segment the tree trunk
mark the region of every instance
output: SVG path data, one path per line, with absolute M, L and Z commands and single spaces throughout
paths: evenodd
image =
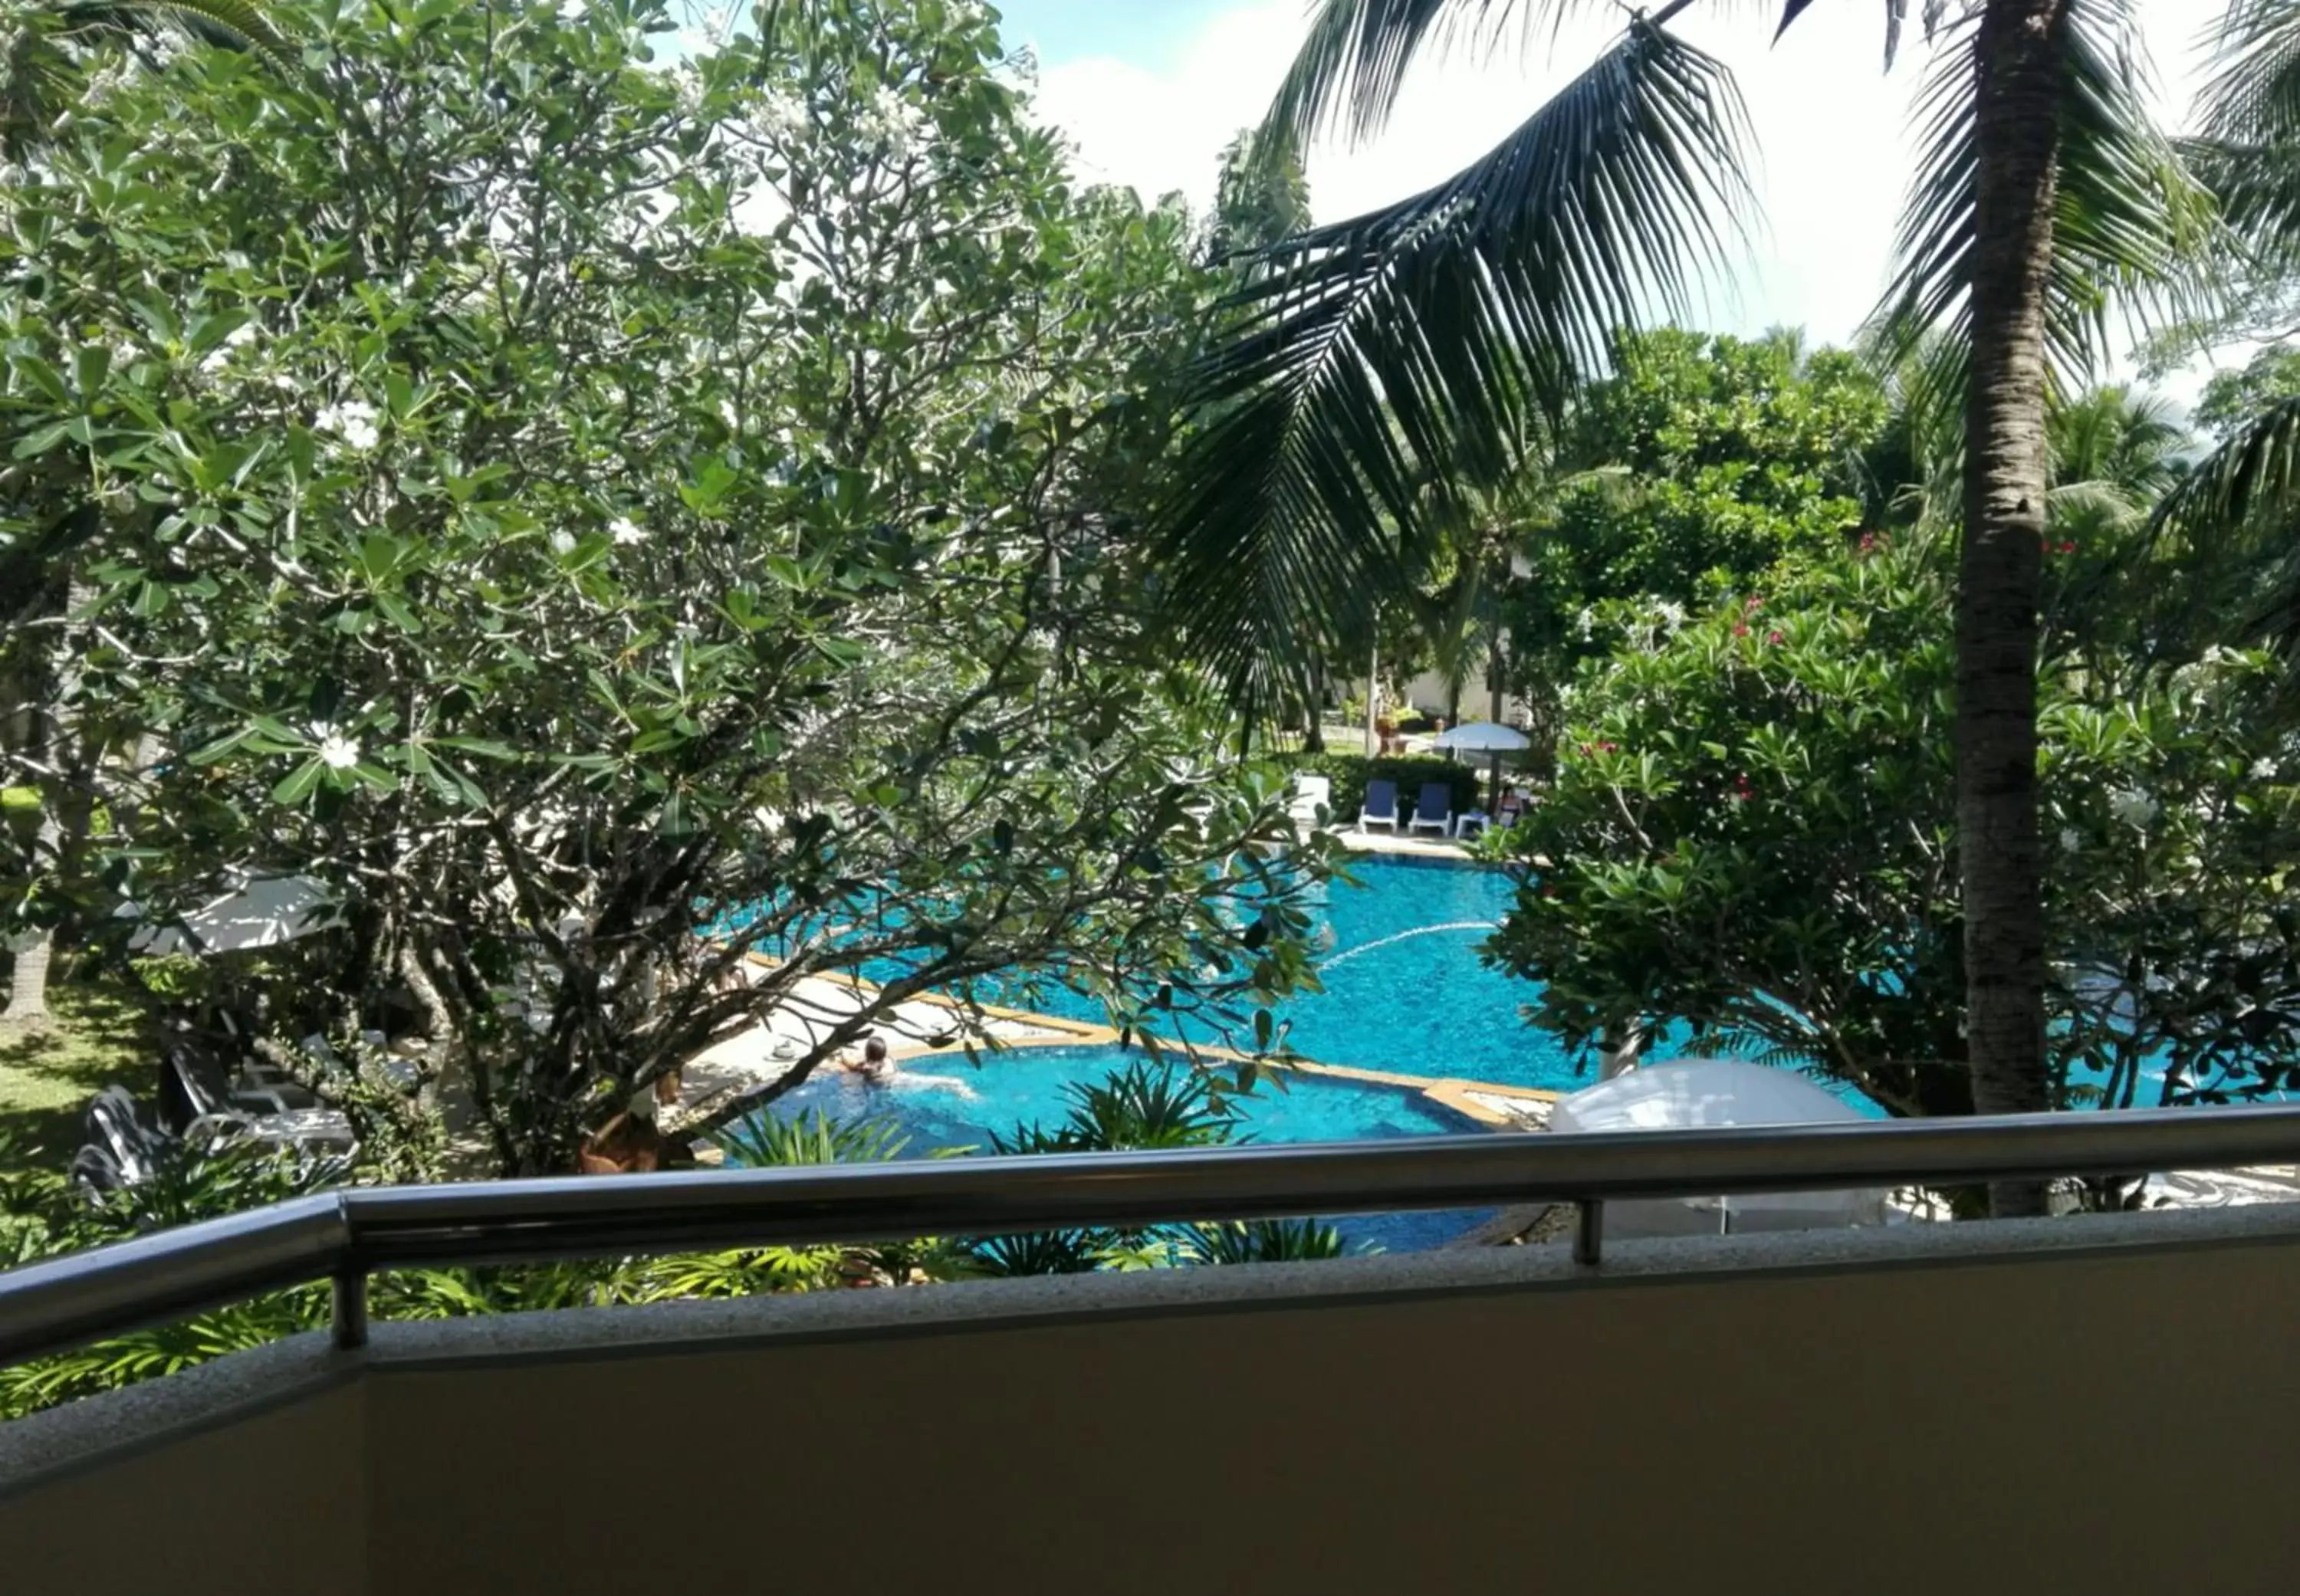
M 46 1002 L 47 977 L 53 953 L 54 938 L 53 929 L 43 927 L 28 935 L 14 949 L 8 1003 L 4 1012 L 0 1012 L 0 1028 L 28 1029 L 45 1025 L 52 1017 Z
M 65 584 L 64 607 L 49 669 L 43 671 L 42 698 L 31 715 L 36 730 L 34 747 L 43 769 L 39 782 L 41 820 L 34 846 L 33 869 L 45 877 L 46 894 L 67 899 L 80 885 L 78 865 L 90 830 L 92 807 L 86 785 L 93 777 L 95 758 L 78 740 L 80 637 L 71 619 L 94 602 L 94 586 L 77 575 Z M 43 925 L 24 934 L 14 951 L 8 1006 L 0 1018 L 12 1029 L 45 1026 L 52 1017 L 46 996 L 57 935 L 54 925 Z
M 1379 700 L 1379 648 L 1377 640 L 1370 651 L 1364 732 L 1366 754 L 1371 759 L 1380 752 L 1377 725 Z
M 1505 676 L 1502 643 L 1497 631 L 1490 640 L 1488 669 L 1488 682 L 1491 701 L 1490 720 L 1496 724 L 1504 724 Z
M 1976 1112 L 2039 1111 L 2049 1107 L 2043 999 L 2045 957 L 2037 786 L 2036 667 L 2038 599 L 2047 485 L 2046 287 L 2050 261 L 2068 0 L 1989 0 L 1975 41 L 1977 240 L 1971 291 L 1972 345 L 1967 412 L 1964 522 L 1957 609 L 1957 807 L 1968 993 L 1968 1045 Z M 2042 1185 L 2004 1182 L 1991 1191 L 1999 1216 L 2045 1211 Z

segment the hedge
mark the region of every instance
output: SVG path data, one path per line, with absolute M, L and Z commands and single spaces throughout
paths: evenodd
M 1296 773 L 1323 775 L 1331 779 L 1331 813 L 1336 825 L 1354 824 L 1362 810 L 1367 783 L 1377 778 L 1396 782 L 1402 808 L 1414 803 L 1424 783 L 1443 782 L 1450 786 L 1454 814 L 1482 806 L 1488 767 L 1466 765 L 1436 755 L 1392 755 L 1370 758 L 1362 754 L 1328 752 L 1296 755 L 1290 761 Z

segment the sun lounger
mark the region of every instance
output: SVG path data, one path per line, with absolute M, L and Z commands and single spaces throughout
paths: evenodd
M 1450 785 L 1443 783 L 1428 783 L 1423 786 L 1408 829 L 1414 834 L 1431 829 L 1442 836 L 1448 835 L 1451 827 Z
M 1398 828 L 1398 801 L 1396 782 L 1377 778 L 1367 783 L 1358 827 L 1361 833 L 1374 824 L 1386 826 L 1395 834 Z

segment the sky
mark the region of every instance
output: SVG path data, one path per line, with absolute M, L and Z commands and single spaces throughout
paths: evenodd
M 1886 287 L 1894 229 L 1915 147 L 1908 115 L 1930 54 L 1913 21 L 1896 69 L 1882 70 L 1884 0 L 1820 0 L 1775 44 L 1778 0 L 1702 0 L 1671 28 L 1731 67 L 1751 113 L 1762 217 L 1729 283 L 1716 285 L 1692 320 L 1705 329 L 1753 335 L 1776 326 L 1801 326 L 1815 342 L 1846 342 Z M 1258 121 L 1305 29 L 1311 0 L 1012 0 L 1000 6 L 1008 43 L 1033 46 L 1039 62 L 1038 111 L 1073 138 L 1079 178 L 1130 184 L 1147 197 L 1180 188 L 1199 206 L 1210 200 L 1219 150 L 1243 127 Z M 1307 162 L 1318 220 L 1340 220 L 1414 193 L 1473 161 L 1600 53 L 1621 24 L 1618 6 L 1580 5 L 1561 31 L 1483 62 L 1460 54 L 1420 62 L 1387 131 L 1363 147 L 1319 146 Z M 2198 73 L 2194 36 L 2221 9 L 2214 0 L 2133 0 L 2168 127 L 2183 124 Z M 2209 369 L 2201 363 L 2162 385 L 2170 397 L 2191 403 Z

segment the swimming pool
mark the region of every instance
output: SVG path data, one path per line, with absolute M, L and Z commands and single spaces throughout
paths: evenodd
M 1504 870 L 1465 864 L 1362 853 L 1347 863 L 1355 883 L 1329 883 L 1312 919 L 1323 991 L 1298 995 L 1275 1010 L 1296 1054 L 1318 1062 L 1436 1078 L 1461 1078 L 1556 1091 L 1575 1091 L 1596 1078 L 1553 1035 L 1530 1027 L 1521 1012 L 1541 988 L 1482 963 L 1478 952 L 1509 911 L 1516 887 Z M 1098 1022 L 1106 1018 L 1099 1003 L 1061 990 L 1036 993 L 1033 1005 L 1067 1018 Z M 1180 1033 L 1201 1044 L 1219 1044 L 1224 1039 L 1203 1028 Z M 1674 1055 L 1664 1042 L 1647 1050 L 1655 1060 Z
M 979 1068 L 957 1052 L 908 1060 L 892 1087 L 873 1086 L 843 1069 L 815 1076 L 776 1101 L 768 1111 L 788 1118 L 820 1110 L 837 1119 L 892 1121 L 909 1137 L 904 1158 L 929 1157 L 954 1148 L 989 1151 L 989 1132 L 1006 1134 L 1032 1122 L 1052 1129 L 1071 1108 L 1062 1088 L 1072 1081 L 1100 1081 L 1141 1055 L 1115 1046 L 1024 1047 L 986 1057 Z M 1264 1143 L 1377 1139 L 1472 1132 L 1479 1126 L 1412 1090 L 1290 1073 L 1282 1084 L 1271 1080 L 1233 1100 L 1241 1111 L 1235 1124 L 1235 1141 Z M 1332 1220 L 1350 1243 L 1400 1251 L 1432 1247 L 1469 1227 L 1492 1210 L 1345 1217 Z

